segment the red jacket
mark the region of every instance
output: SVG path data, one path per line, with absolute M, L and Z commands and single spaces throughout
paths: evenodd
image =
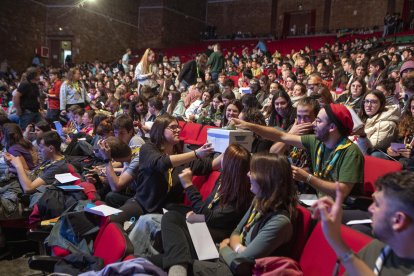
M 60 98 L 59 100 L 60 92 L 60 88 L 62 84 L 62 81 L 58 79 L 53 83 L 53 85 L 51 89 L 49 89 L 48 93 L 54 95 L 53 97 L 48 97 L 48 108 L 51 109 L 60 109 Z

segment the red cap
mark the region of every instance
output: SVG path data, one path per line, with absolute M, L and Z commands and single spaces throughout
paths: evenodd
M 330 120 L 334 122 L 336 126 L 337 126 L 340 133 L 345 136 L 349 136 L 352 132 L 353 128 L 353 122 L 351 114 L 347 107 L 341 104 L 335 104 L 331 103 L 331 104 L 325 106 L 326 113 Z

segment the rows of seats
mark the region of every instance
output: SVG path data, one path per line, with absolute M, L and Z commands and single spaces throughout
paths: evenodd
M 321 223 L 312 219 L 310 210 L 298 204 L 297 209 L 297 216 L 295 220 L 293 243 L 291 247 L 290 257 L 297 262 L 305 275 L 331 275 L 335 267 L 337 258 L 334 252 L 330 247 L 323 234 Z M 101 225 L 100 232 L 97 237 L 94 244 L 94 255 L 100 257 L 104 260 L 105 265 L 131 258 L 133 251 L 130 242 L 118 224 L 103 222 L 103 226 Z M 401 167 L 393 163 L 387 163 L 382 170 L 378 170 L 379 164 L 385 161 L 372 157 L 367 157 L 365 169 L 366 173 L 365 184 L 371 184 L 380 176 L 392 171 L 401 170 Z M 346 226 L 342 226 L 341 229 L 343 238 L 350 248 L 357 252 L 373 239 Z M 204 201 L 209 196 L 220 176 L 220 171 L 214 171 L 207 176 L 193 176 L 193 185 L 199 190 Z M 48 263 L 43 262 L 43 257 L 31 259 L 30 267 L 41 270 L 49 270 Z M 184 128 L 187 124 L 192 129 L 198 127 L 197 139 L 204 126 L 192 123 L 181 123 Z M 108 244 L 117 244 L 116 250 L 105 250 Z M 340 266 L 339 275 L 344 274 L 344 268 Z M 191 203 L 186 199 L 185 204 L 189 205 Z M 51 262 L 56 262 L 53 258 Z M 50 261 L 50 259 L 44 259 Z
M 336 263 L 336 255 L 327 242 L 324 236 L 320 222 L 316 223 L 311 217 L 311 213 L 305 206 L 297 205 L 297 217 L 295 221 L 294 243 L 293 243 L 290 257 L 298 262 L 305 276 L 306 275 L 331 275 Z M 348 227 L 342 225 L 342 236 L 350 248 L 357 252 L 373 239 Z M 193 177 L 193 183 L 199 190 L 204 200 L 211 192 L 220 174 L 218 171 L 214 171 L 207 177 L 201 177 L 197 176 Z M 338 274 L 341 275 L 345 272 L 342 266 Z

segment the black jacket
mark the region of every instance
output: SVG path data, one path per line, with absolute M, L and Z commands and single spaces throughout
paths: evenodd
M 210 173 L 212 169 L 212 162 L 211 158 L 198 159 L 186 164 L 173 168 L 172 164 L 169 156 L 160 151 L 153 143 L 145 143 L 140 150 L 140 163 L 137 176 L 138 182 L 135 197 L 137 201 L 143 208 L 145 212 L 153 213 L 154 212 L 161 212 L 163 207 L 164 207 L 169 203 L 180 203 L 183 199 L 183 190 L 178 176 L 182 171 L 184 169 L 190 167 L 194 175 L 206 175 Z M 169 169 L 172 169 L 172 187 L 168 190 Z
M 199 77 L 204 81 L 205 77 L 204 76 L 204 72 L 200 70 L 197 73 L 197 64 L 195 60 L 191 60 L 184 64 L 184 65 L 177 79 L 181 82 L 183 80 L 184 80 L 190 85 L 196 84 L 198 76 Z

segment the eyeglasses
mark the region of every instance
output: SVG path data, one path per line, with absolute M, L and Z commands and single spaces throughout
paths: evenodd
M 167 129 L 168 129 L 174 132 L 174 131 L 181 130 L 181 127 L 178 125 L 171 125 L 173 126 L 168 126 Z
M 363 101 L 364 105 L 370 105 L 368 104 L 374 105 L 378 104 L 378 100 L 365 100 Z

